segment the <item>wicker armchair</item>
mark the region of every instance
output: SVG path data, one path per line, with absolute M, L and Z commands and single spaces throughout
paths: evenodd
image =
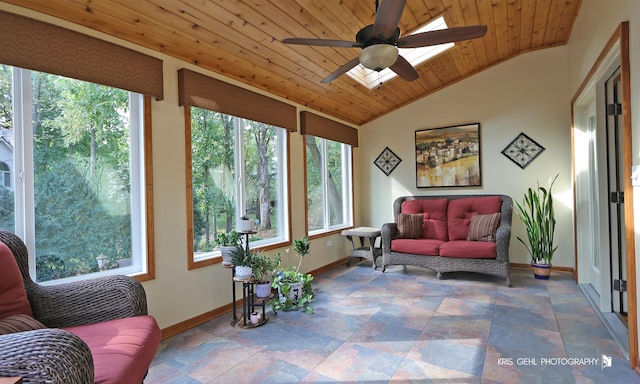
M 132 278 L 125 276 L 110 276 L 50 286 L 43 286 L 34 282 L 29 275 L 27 249 L 22 240 L 13 233 L 0 229 L 0 241 L 6 244 L 12 252 L 20 269 L 34 317 L 49 328 L 4 335 L 0 335 L 0 377 L 22 376 L 24 382 L 71 383 L 94 383 L 94 363 L 90 348 L 81 338 L 70 332 L 57 328 L 78 326 L 143 315 L 147 314 L 146 294 L 141 284 Z

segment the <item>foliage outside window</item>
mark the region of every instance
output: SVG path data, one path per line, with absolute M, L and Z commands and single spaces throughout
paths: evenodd
M 311 135 L 306 135 L 306 152 L 307 202 L 307 208 L 308 230 L 310 235 L 338 229 L 352 224 L 352 194 L 351 147 L 346 144 L 326 139 L 315 137 Z
M 246 216 L 255 222 L 256 234 L 250 235 L 251 246 L 262 246 L 284 241 L 287 233 L 286 162 L 286 130 L 266 124 L 191 106 L 190 112 L 191 166 L 193 245 L 193 262 L 220 256 L 220 251 L 216 244 L 216 238 L 237 228 L 236 224 L 241 216 Z
M 95 273 L 141 274 L 146 272 L 146 245 L 143 128 L 143 97 L 123 90 L 49 74 L 0 65 L 0 162 L 8 165 L 11 182 L 0 187 L 0 227 L 12 229 L 24 239 L 29 249 L 31 272 L 37 281 L 78 279 Z M 97 257 L 105 257 L 104 271 L 99 271 Z

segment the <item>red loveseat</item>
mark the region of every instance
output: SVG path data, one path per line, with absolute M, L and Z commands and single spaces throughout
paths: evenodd
M 412 265 L 431 269 L 437 272 L 437 277 L 441 278 L 444 272 L 464 271 L 481 273 L 505 277 L 507 286 L 511 286 L 509 274 L 509 246 L 511 234 L 512 210 L 512 199 L 505 195 L 449 195 L 447 196 L 405 196 L 395 199 L 393 207 L 395 222 L 383 224 L 381 232 L 382 248 L 382 272 L 390 265 Z
M 0 230 L 0 377 L 21 377 L 24 383 L 88 384 L 93 383 L 141 384 L 160 343 L 160 330 L 155 319 L 148 315 L 145 291 L 140 283 L 128 276 L 110 276 L 49 286 L 42 286 L 32 281 L 29 275 L 27 250 L 21 239 L 11 232 Z

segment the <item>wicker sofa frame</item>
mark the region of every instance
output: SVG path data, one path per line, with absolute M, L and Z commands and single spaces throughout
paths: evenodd
M 442 278 L 442 273 L 459 271 L 474 272 L 502 277 L 506 278 L 506 285 L 510 287 L 511 283 L 509 272 L 509 248 L 511 233 L 513 203 L 511 198 L 506 195 L 440 195 L 438 196 L 403 196 L 396 199 L 393 205 L 394 219 L 401 211 L 402 203 L 409 200 L 424 199 L 437 199 L 448 198 L 448 200 L 471 197 L 501 196 L 502 200 L 501 211 L 501 220 L 496 233 L 496 259 L 478 259 L 459 257 L 429 256 L 395 252 L 391 250 L 391 243 L 397 233 L 397 223 L 385 223 L 381 230 L 382 254 L 382 269 L 384 273 L 388 265 L 411 265 L 430 269 L 437 272 L 437 278 Z
M 110 276 L 50 286 L 43 286 L 34 282 L 29 275 L 27 247 L 18 236 L 8 231 L 0 229 L 0 241 L 6 244 L 12 252 L 20 269 L 34 318 L 51 328 L 0 335 L 0 377 L 21 377 L 24 383 L 64 383 L 85 384 L 94 383 L 94 364 L 91 352 L 86 343 L 76 335 L 58 328 L 97 323 L 104 321 L 132 317 L 147 314 L 146 294 L 141 284 L 134 279 L 126 276 Z

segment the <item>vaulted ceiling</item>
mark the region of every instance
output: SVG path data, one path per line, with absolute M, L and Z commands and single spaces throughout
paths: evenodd
M 31 9 L 100 31 L 189 62 L 353 124 L 360 125 L 498 63 L 525 52 L 566 44 L 582 0 L 408 0 L 399 25 L 402 35 L 410 33 L 434 18 L 443 16 L 448 26 L 487 25 L 488 31 L 485 37 L 456 43 L 455 47 L 418 66 L 419 79 L 410 83 L 398 77 L 370 90 L 345 75 L 327 84 L 320 81 L 348 61 L 358 56 L 360 49 L 300 46 L 282 44 L 281 39 L 289 37 L 333 39 L 354 41 L 356 33 L 363 27 L 373 23 L 375 15 L 375 0 L 55 0 L 5 0 L 5 2 Z

